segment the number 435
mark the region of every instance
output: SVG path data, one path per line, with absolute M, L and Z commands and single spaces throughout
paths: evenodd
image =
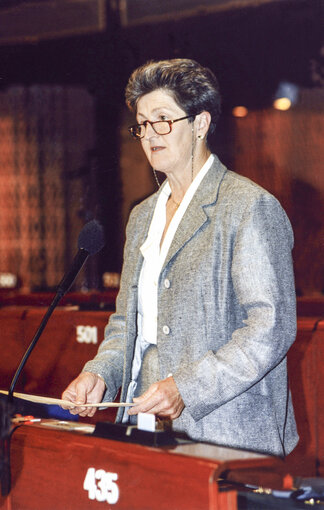
M 88 491 L 88 496 L 90 500 L 96 500 L 100 502 L 106 502 L 110 504 L 114 504 L 118 502 L 119 496 L 119 490 L 118 486 L 116 482 L 118 478 L 118 474 L 116 473 L 107 472 L 102 469 L 97 470 L 92 467 L 88 469 L 84 482 L 83 486 L 84 490 Z

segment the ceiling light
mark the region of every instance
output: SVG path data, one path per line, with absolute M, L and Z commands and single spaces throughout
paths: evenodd
M 246 107 L 242 106 L 237 106 L 233 108 L 232 111 L 233 116 L 243 118 L 241 117 L 246 117 L 248 113 L 248 109 Z

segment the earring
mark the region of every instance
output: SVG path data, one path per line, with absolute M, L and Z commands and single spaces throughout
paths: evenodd
M 198 135 L 198 137 L 196 137 L 200 140 L 203 140 L 204 139 L 204 135 Z
M 157 174 L 155 169 L 153 167 L 152 171 L 153 170 L 154 177 L 156 182 L 158 186 L 159 189 L 161 185 L 158 179 Z
M 192 138 L 191 155 L 191 182 L 193 181 L 194 165 L 194 150 L 195 146 L 194 139 L 194 132 L 193 123 L 192 126 Z

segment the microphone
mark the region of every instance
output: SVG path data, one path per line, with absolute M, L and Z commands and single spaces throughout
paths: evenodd
M 81 231 L 78 238 L 78 245 L 79 249 L 73 261 L 70 269 L 63 278 L 59 285 L 55 296 L 42 320 L 40 325 L 32 341 L 24 355 L 16 372 L 13 378 L 9 389 L 8 396 L 9 401 L 12 401 L 13 397 L 13 392 L 20 374 L 28 358 L 40 337 L 49 319 L 58 303 L 63 296 L 68 291 L 89 255 L 93 255 L 99 252 L 103 247 L 105 243 L 103 226 L 96 220 L 92 220 L 86 224 Z
M 97 220 L 90 220 L 83 228 L 78 237 L 78 251 L 74 258 L 72 265 L 68 272 L 64 276 L 57 288 L 57 295 L 58 293 L 62 298 L 70 288 L 89 255 L 93 255 L 99 252 L 103 247 L 105 243 L 103 227 Z

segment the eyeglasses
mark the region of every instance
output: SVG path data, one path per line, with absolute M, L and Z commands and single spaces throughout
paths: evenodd
M 146 119 L 142 124 L 136 124 L 128 128 L 129 133 L 136 139 L 140 139 L 144 137 L 147 125 L 150 124 L 156 134 L 160 135 L 164 135 L 169 134 L 172 130 L 172 125 L 176 122 L 190 118 L 195 117 L 194 115 L 190 115 L 173 120 L 156 121 L 152 122 Z

